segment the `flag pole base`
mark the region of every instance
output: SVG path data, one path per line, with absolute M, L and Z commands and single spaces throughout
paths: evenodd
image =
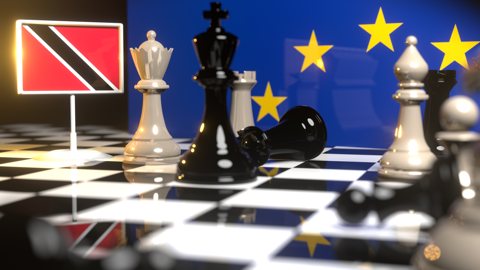
M 77 167 L 94 165 L 103 160 L 111 158 L 112 156 L 95 150 L 89 149 L 78 149 L 74 151 L 69 150 L 65 149 L 56 150 L 50 151 L 44 154 L 34 157 L 34 160 L 43 161 L 47 162 L 60 163 L 65 166 L 77 166 Z

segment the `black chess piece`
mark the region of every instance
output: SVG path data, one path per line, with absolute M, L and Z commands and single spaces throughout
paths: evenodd
M 399 189 L 390 189 L 381 183 L 375 185 L 374 193 L 370 196 L 359 190 L 352 189 L 342 194 L 336 202 L 335 206 L 340 217 L 345 221 L 349 223 L 359 223 L 363 221 L 370 211 L 376 211 L 381 221 L 386 219 L 389 216 L 397 212 L 410 210 L 427 214 L 436 220 L 448 213 L 448 210 L 455 200 L 461 197 L 461 187 L 459 183 L 457 161 L 453 156 L 439 158 L 432 169 L 432 173 L 424 177 L 411 186 Z M 385 194 L 385 189 L 393 195 L 388 198 L 384 198 L 379 194 Z
M 455 70 L 429 70 L 429 71 L 424 81 L 425 86 L 424 87 L 429 97 L 426 103 L 424 115 L 424 121 L 423 125 L 424 129 L 424 134 L 426 141 L 432 152 L 438 155 L 442 153 L 440 146 L 436 137 L 436 133 L 442 130 L 440 123 L 439 114 L 441 105 L 447 100 L 453 87 L 457 83 Z
M 278 125 L 266 131 L 263 131 L 255 126 L 248 127 L 238 132 L 241 146 L 250 156 L 253 162 L 258 166 L 264 164 L 269 158 L 280 159 L 307 160 L 317 156 L 324 150 L 327 138 L 327 131 L 325 123 L 323 119 L 317 111 L 310 107 L 304 106 L 296 106 L 283 115 Z
M 205 89 L 206 101 L 203 119 L 198 133 L 190 149 L 180 160 L 178 164 L 176 179 L 178 181 L 194 183 L 215 184 L 219 183 L 224 184 L 247 182 L 254 180 L 255 176 L 255 169 L 248 156 L 240 147 L 233 132 L 227 113 L 226 98 L 227 89 L 231 87 L 236 78 L 233 71 L 229 69 L 238 41 L 234 35 L 227 32 L 220 26 L 220 20 L 227 18 L 228 12 L 221 9 L 221 3 L 211 3 L 211 10 L 203 12 L 204 18 L 211 20 L 211 24 L 207 31 L 196 36 L 193 40 L 197 56 L 201 64 L 201 69 L 193 78 Z
M 0 249 L 2 252 L 2 269 L 66 269 L 67 264 L 68 250 L 61 236 L 56 229 L 44 221 L 28 217 L 5 214 L 0 220 Z

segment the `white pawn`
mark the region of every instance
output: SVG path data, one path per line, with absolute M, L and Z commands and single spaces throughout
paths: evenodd
M 254 126 L 254 121 L 252 109 L 251 96 L 251 92 L 253 88 L 257 83 L 256 78 L 256 71 L 244 71 L 244 73 L 240 73 L 236 71 L 234 72 L 238 79 L 239 80 L 235 80 L 232 87 L 232 99 L 230 117 L 232 128 L 235 133 L 240 130 L 246 127 L 250 126 Z
M 143 94 L 143 102 L 141 118 L 137 130 L 132 139 L 125 148 L 124 155 L 124 162 L 136 164 L 148 164 L 177 162 L 180 155 L 180 147 L 173 140 L 166 127 L 163 115 L 161 100 L 161 93 L 170 88 L 163 78 L 169 63 L 173 49 L 167 49 L 160 43 L 155 40 L 157 34 L 151 30 L 147 33 L 147 41 L 143 42 L 139 48 L 130 49 L 136 68 L 141 79 L 134 87 Z
M 469 98 L 465 96 L 455 96 L 447 100 L 442 106 L 440 113 L 442 127 L 446 130 L 438 133 L 437 138 L 447 145 L 448 151 L 456 158 L 458 169 L 458 179 L 462 191 L 461 196 L 451 208 L 451 213 L 439 220 L 431 233 L 430 242 L 419 248 L 412 261 L 417 270 L 477 269 L 480 264 L 480 257 L 476 255 L 480 247 L 480 199 L 479 195 L 480 185 L 475 170 L 476 163 L 474 146 L 480 139 L 479 134 L 468 130 L 477 122 L 479 114 L 477 105 Z
M 422 118 L 420 103 L 428 99 L 428 96 L 423 89 L 424 84 L 422 82 L 428 71 L 428 65 L 418 51 L 416 47 L 417 43 L 417 39 L 413 36 L 409 36 L 406 41 L 407 47 L 393 68 L 396 77 L 399 82 L 399 88 L 393 96 L 393 99 L 400 103 L 400 109 L 398 122 L 395 131 L 395 137 L 394 141 L 382 158 L 380 163 L 381 167 L 379 171 L 380 180 L 385 179 L 389 180 L 410 181 L 419 179 L 430 171 L 436 157 L 431 151 L 425 140 L 423 131 Z
M 478 107 L 473 100 L 465 96 L 456 96 L 450 98 L 442 104 L 440 112 L 440 123 L 445 131 L 438 132 L 436 135 L 441 144 L 445 145 L 449 154 L 454 156 L 457 162 L 458 170 L 460 173 L 459 177 L 465 194 L 468 198 L 469 194 L 475 193 L 471 186 L 475 185 L 480 188 L 480 183 L 473 183 L 480 180 L 475 177 L 475 145 L 480 139 L 479 133 L 468 130 L 478 121 L 479 113 Z

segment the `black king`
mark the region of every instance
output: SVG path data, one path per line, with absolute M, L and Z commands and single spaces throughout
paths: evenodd
M 176 181 L 195 183 L 210 184 L 228 184 L 253 181 L 255 177 L 255 168 L 247 154 L 241 150 L 234 134 L 227 114 L 226 97 L 227 89 L 231 87 L 236 77 L 229 67 L 233 58 L 238 41 L 237 37 L 221 28 L 221 19 L 227 19 L 228 12 L 221 9 L 221 3 L 211 3 L 211 9 L 203 13 L 204 19 L 211 19 L 211 24 L 207 31 L 194 37 L 193 41 L 197 57 L 201 65 L 201 70 L 193 77 L 205 90 L 206 101 L 203 119 L 198 133 L 188 152 L 179 161 L 177 171 Z

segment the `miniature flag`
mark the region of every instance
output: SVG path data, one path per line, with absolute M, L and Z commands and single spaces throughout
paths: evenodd
M 123 93 L 123 25 L 118 23 L 104 23 L 30 20 L 18 20 L 16 25 L 17 59 L 17 89 L 19 94 L 89 94 L 112 93 Z

